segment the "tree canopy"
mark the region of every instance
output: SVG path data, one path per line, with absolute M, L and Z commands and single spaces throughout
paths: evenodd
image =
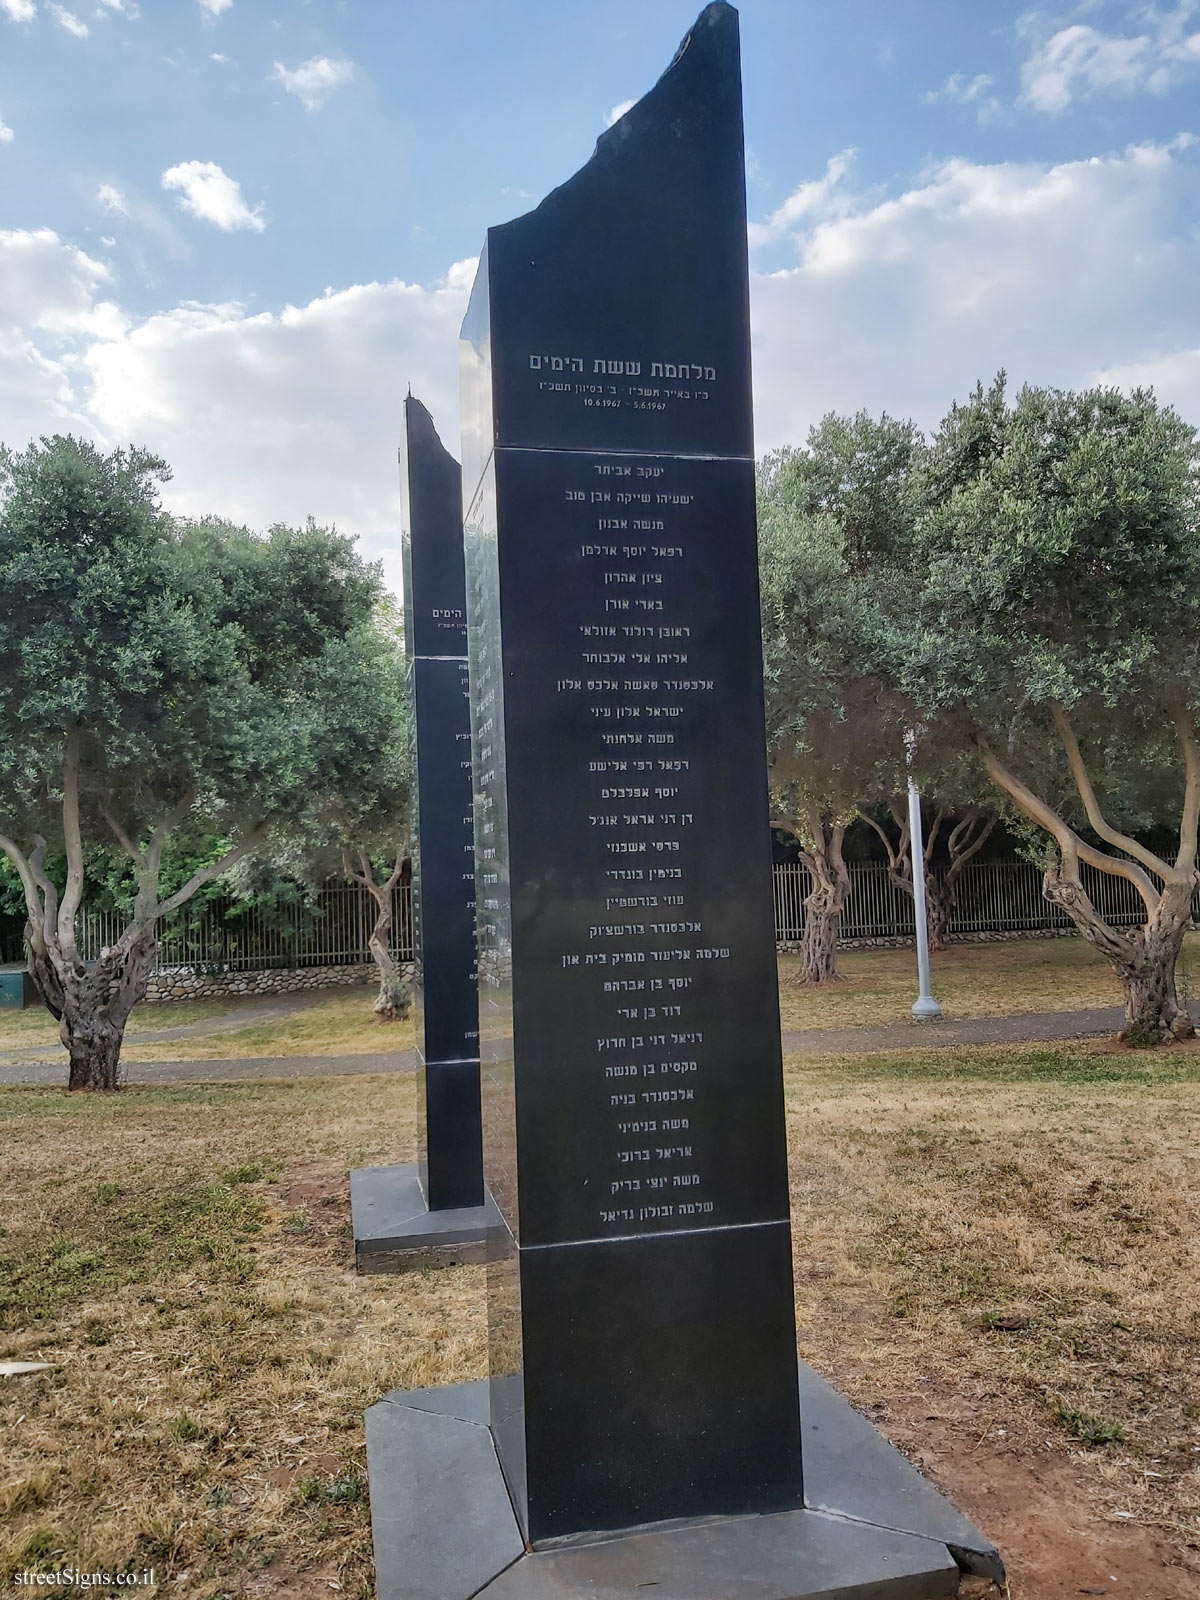
M 152 964 L 154 921 L 283 831 L 317 832 L 347 808 L 368 812 L 395 786 L 393 772 L 380 773 L 392 757 L 395 660 L 380 640 L 381 575 L 335 530 L 276 526 L 263 536 L 218 520 L 178 521 L 162 511 L 157 492 L 169 475 L 164 462 L 134 448 L 105 454 L 86 442 L 60 436 L 0 457 L 0 587 L 15 600 L 0 613 L 0 845 L 22 878 L 35 976 L 72 1055 L 73 1082 L 115 1077 L 121 1031 Z M 84 890 L 88 850 L 101 843 L 129 858 L 138 885 L 126 935 L 89 973 L 78 956 L 74 929 Z M 187 833 L 219 840 L 214 856 L 169 893 L 161 889 L 162 860 L 167 841 Z M 61 883 L 45 871 L 54 851 L 66 861 Z
M 932 440 L 919 475 L 921 504 L 909 562 L 915 604 L 893 626 L 892 676 L 934 725 L 972 751 L 998 793 L 1047 838 L 1046 892 L 1113 961 L 1125 983 L 1129 1024 L 1191 1029 L 1177 1004 L 1171 975 L 1195 885 L 1200 783 L 1197 713 L 1200 707 L 1200 462 L 1195 431 L 1149 393 L 1095 389 L 1078 393 L 1026 387 L 1010 402 L 1003 375 L 950 412 Z M 1116 929 L 1097 910 L 1082 868 L 1125 879 L 1145 902 L 1146 928 Z M 1138 836 L 1171 815 L 1176 819 L 1177 849 L 1165 859 Z
M 905 732 L 914 714 L 903 686 L 882 674 L 887 616 L 898 600 L 896 556 L 911 543 L 913 463 L 921 442 L 913 424 L 860 414 L 850 419 L 829 416 L 811 432 L 805 449 L 780 451 L 766 458 L 759 470 L 759 531 L 769 763 L 775 823 L 794 833 L 814 883 L 806 908 L 803 972 L 809 982 L 833 977 L 837 924 L 849 882 L 843 851 L 844 834 L 861 807 L 889 797 L 904 787 Z

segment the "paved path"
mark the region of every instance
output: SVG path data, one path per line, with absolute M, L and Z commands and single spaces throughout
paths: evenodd
M 782 1043 L 785 1054 L 824 1055 L 896 1049 L 1063 1040 L 1116 1034 L 1124 1021 L 1121 1007 L 1061 1012 L 1041 1012 L 954 1021 L 904 1021 L 885 1025 L 783 1032 Z M 180 1082 L 229 1082 L 411 1071 L 418 1065 L 415 1050 L 333 1056 L 295 1056 L 126 1063 L 125 1078 L 129 1084 L 162 1084 Z M 0 1085 L 63 1086 L 66 1074 L 64 1061 L 13 1061 L 0 1065 Z M 1191 1006 L 1192 1019 L 1200 1026 L 1200 1001 Z M 143 1033 L 138 1043 L 150 1042 Z

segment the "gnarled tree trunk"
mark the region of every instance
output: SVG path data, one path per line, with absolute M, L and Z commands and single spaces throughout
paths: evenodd
M 841 917 L 850 885 L 850 878 L 843 854 L 845 826 L 814 814 L 804 828 L 796 817 L 773 818 L 771 826 L 791 833 L 800 846 L 801 859 L 811 876 L 812 886 L 804 902 L 804 924 L 802 932 L 800 968 L 795 983 L 816 984 L 839 981 L 836 960 Z
M 1150 1044 L 1190 1036 L 1195 1032 L 1188 1012 L 1179 1003 L 1175 979 L 1176 964 L 1190 920 L 1194 882 L 1168 882 L 1162 889 L 1157 905 L 1142 928 L 1114 929 L 1097 911 L 1082 886 L 1070 881 L 1056 864 L 1045 872 L 1043 890 L 1046 899 L 1062 908 L 1083 936 L 1110 960 L 1122 985 L 1125 1009 L 1124 1039 L 1140 1044 Z
M 390 887 L 386 892 L 376 890 L 373 885 L 371 891 L 377 907 L 376 921 L 368 942 L 371 952 L 380 970 L 380 991 L 374 1005 L 375 1013 L 384 1021 L 402 1020 L 407 1017 L 411 1008 L 411 995 L 409 987 L 390 951 L 390 936 L 393 924 Z
M 100 807 L 115 837 L 134 865 L 138 888 L 130 923 L 114 946 L 103 949 L 94 965 L 86 964 L 78 951 L 76 926 L 84 890 L 85 854 L 80 819 L 79 765 L 82 734 L 73 728 L 66 739 L 62 778 L 63 833 L 67 867 L 62 895 L 45 870 L 46 840 L 37 834 L 28 855 L 13 838 L 0 834 L 0 848 L 16 868 L 24 889 L 27 912 L 28 969 L 48 1009 L 59 1023 L 60 1037 L 70 1059 L 69 1089 L 113 1090 L 119 1087 L 120 1055 L 125 1027 L 134 1005 L 144 997 L 157 950 L 156 930 L 159 920 L 189 900 L 199 888 L 232 866 L 260 844 L 265 825 L 252 829 L 217 861 L 201 868 L 161 904 L 158 899 L 162 854 L 169 835 L 190 811 L 196 795 L 190 788 L 175 807 L 160 816 L 145 847 L 139 846 L 116 817 Z
M 1109 959 L 1123 987 L 1126 1020 L 1122 1036 L 1130 1044 L 1147 1045 L 1190 1036 L 1195 1032 L 1188 1012 L 1179 1005 L 1174 971 L 1190 919 L 1192 898 L 1200 882 L 1196 856 L 1200 823 L 1200 747 L 1186 706 L 1181 701 L 1171 706 L 1183 757 L 1185 789 L 1179 832 L 1179 849 L 1172 864 L 1136 838 L 1114 827 L 1104 815 L 1067 712 L 1061 704 L 1051 703 L 1050 712 L 1088 821 L 1095 834 L 1122 854 L 1109 856 L 1082 838 L 1051 805 L 1002 762 L 979 735 L 975 742 L 985 771 L 1020 810 L 1053 838 L 1058 854 L 1043 876 L 1045 899 L 1061 907 L 1084 937 Z M 1081 862 L 1126 881 L 1136 889 L 1146 908 L 1146 924 L 1126 929 L 1113 927 L 1094 906 L 1081 880 Z
M 996 825 L 996 816 L 980 807 L 970 807 L 945 837 L 948 863 L 945 875 L 939 877 L 932 865 L 936 844 L 943 825 L 952 813 L 952 806 L 939 804 L 925 832 L 924 845 L 924 873 L 926 892 L 926 917 L 930 950 L 938 953 L 948 946 L 950 924 L 958 903 L 958 880 L 964 868 L 984 844 Z M 911 847 L 907 803 L 901 797 L 893 797 L 887 805 L 897 829 L 898 839 L 894 843 L 882 825 L 866 811 L 860 810 L 859 815 L 876 833 L 884 844 L 889 880 L 910 898 L 914 898 Z
M 133 928 L 117 947 L 102 950 L 96 963 L 89 969 L 77 957 L 62 969 L 31 924 L 25 930 L 30 949 L 29 970 L 48 1008 L 59 1022 L 60 1038 L 69 1055 L 69 1089 L 112 1090 L 119 1087 L 121 1051 L 124 1033 L 132 1008 L 144 997 L 158 947 L 153 928 Z
M 801 943 L 801 980 L 807 985 L 840 980 L 836 960 L 840 919 L 845 896 L 837 882 L 814 874 L 812 888 L 805 900 L 805 919 Z

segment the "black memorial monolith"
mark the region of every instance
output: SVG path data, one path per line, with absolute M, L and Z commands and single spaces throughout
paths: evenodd
M 417 1047 L 422 1063 L 423 1110 L 418 1164 L 421 1186 L 431 1211 L 483 1204 L 469 705 L 460 465 L 442 445 L 428 410 L 410 394 L 405 401 L 405 424 L 401 463 L 405 636 L 414 780 L 413 910 L 418 977 Z
M 745 207 L 736 13 L 720 5 L 705 12 L 667 76 L 602 138 L 590 163 L 528 216 L 490 230 L 463 330 L 464 486 L 476 779 L 476 835 L 482 1015 L 512 1049 L 485 1064 L 485 1165 L 513 1247 L 490 1271 L 493 1433 L 529 1539 L 680 1518 L 778 1510 L 802 1503 L 790 1226 L 770 865 L 755 516 Z
M 482 1167 L 470 740 L 460 465 L 442 444 L 427 408 L 409 394 L 400 457 L 405 640 L 413 782 L 413 892 L 420 1102 L 418 1163 L 358 1169 L 350 1175 L 357 1265 L 361 1271 L 380 1272 L 482 1259 L 488 1227 L 498 1219 L 485 1193 Z
M 738 14 L 717 3 L 703 11 L 664 77 L 600 139 L 590 163 L 528 215 L 489 231 L 462 334 L 464 468 L 485 1174 L 504 1218 L 488 1245 L 490 1383 L 390 1394 L 367 1414 L 376 1572 L 382 1600 L 613 1600 L 645 1592 L 673 1600 L 916 1600 L 957 1593 L 959 1568 L 1002 1573 L 992 1548 L 815 1375 L 797 1364 L 769 843 L 756 548 Z

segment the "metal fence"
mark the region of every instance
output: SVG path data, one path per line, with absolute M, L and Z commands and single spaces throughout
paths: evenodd
M 1041 869 L 1020 860 L 967 864 L 957 879 L 957 906 L 949 921 L 950 936 L 986 933 L 1057 931 L 1073 928 L 1068 916 L 1043 898 Z M 884 866 L 862 865 L 849 868 L 850 886 L 840 925 L 842 939 L 865 939 L 914 935 L 913 899 L 893 884 Z M 1145 907 L 1133 884 L 1085 866 L 1081 869 L 1084 885 L 1095 906 L 1112 925 L 1135 925 L 1145 920 Z M 809 873 L 801 864 L 779 864 L 774 869 L 776 938 L 788 942 L 801 938 L 804 921 L 803 903 L 812 885 Z M 1192 914 L 1200 915 L 1200 899 Z
M 362 886 L 350 884 L 325 889 L 311 902 L 266 913 L 228 899 L 183 908 L 162 925 L 159 969 L 255 970 L 369 963 L 368 939 L 375 920 L 375 903 Z M 1025 862 L 970 863 L 958 878 L 958 905 L 950 921 L 951 937 L 987 933 L 1052 932 L 1071 928 L 1070 920 L 1041 896 L 1041 870 Z M 913 900 L 892 883 L 884 866 L 859 865 L 850 867 L 850 888 L 841 922 L 841 936 L 847 940 L 913 936 Z M 776 938 L 787 943 L 801 938 L 810 876 L 801 864 L 779 864 L 773 869 Z M 1096 907 L 1113 925 L 1133 925 L 1145 920 L 1144 905 L 1131 884 L 1084 866 L 1084 883 Z M 86 912 L 80 918 L 80 951 L 87 960 L 120 937 L 125 922 L 118 914 Z M 391 949 L 398 960 L 410 960 L 414 949 L 411 889 L 402 885 L 394 891 Z M 23 960 L 23 942 L 17 937 L 0 951 L 0 959 Z M 1200 896 L 1193 913 L 1200 920 Z
M 368 942 L 376 917 L 376 904 L 367 890 L 360 885 L 348 884 L 323 890 L 311 902 L 266 912 L 229 900 L 213 900 L 196 907 L 185 906 L 161 925 L 158 969 L 258 970 L 366 963 L 372 960 Z M 90 960 L 118 939 L 126 923 L 119 914 L 85 912 L 80 919 L 79 946 L 83 959 Z M 394 890 L 390 950 L 399 961 L 411 959 L 413 947 L 411 892 L 407 885 Z

